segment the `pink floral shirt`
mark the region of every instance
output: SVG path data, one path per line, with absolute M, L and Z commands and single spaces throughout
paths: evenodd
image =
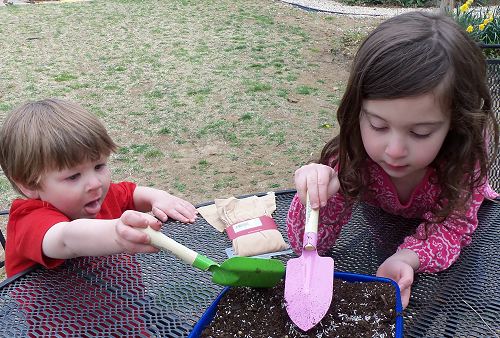
M 468 205 L 467 213 L 464 218 L 450 216 L 441 223 L 428 223 L 426 232 L 425 222 L 418 225 L 414 234 L 405 238 L 398 250 L 409 249 L 417 253 L 420 263 L 418 272 L 438 272 L 446 269 L 457 260 L 462 248 L 471 242 L 471 236 L 477 227 L 478 223 L 477 215 L 479 207 L 485 198 L 492 199 L 499 196 L 487 183 L 474 191 Z M 401 204 L 395 187 L 389 177 L 381 167 L 369 159 L 367 170 L 374 192 L 365 198 L 364 202 L 380 208 L 389 213 L 407 218 L 419 218 L 425 221 L 429 221 L 433 219 L 433 213 L 428 210 L 433 210 L 439 200 L 440 186 L 431 182 L 436 182 L 436 174 L 434 169 L 429 168 L 420 184 L 414 189 L 409 200 L 406 204 Z M 342 194 L 338 193 L 331 197 L 326 206 L 320 209 L 318 229 L 318 253 L 323 254 L 333 246 L 339 235 L 341 229 L 350 219 L 352 210 L 345 207 L 345 201 Z M 287 228 L 289 241 L 295 252 L 300 253 L 302 249 L 302 242 L 304 229 L 305 209 L 296 194 L 291 203 L 287 219 Z

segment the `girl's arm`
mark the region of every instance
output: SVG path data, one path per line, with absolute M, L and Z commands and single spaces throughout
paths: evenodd
M 143 228 L 150 226 L 157 230 L 161 227 L 161 223 L 151 215 L 129 210 L 124 212 L 119 219 L 106 220 L 94 219 L 78 219 L 73 221 L 57 223 L 48 230 L 43 238 L 42 249 L 45 256 L 58 259 L 65 259 L 83 256 L 101 256 L 119 253 L 157 252 L 157 249 L 149 245 L 150 241 L 149 236 L 133 228 L 136 227 Z
M 411 293 L 411 288 L 414 278 L 414 271 L 418 269 L 419 265 L 419 260 L 416 253 L 407 249 L 403 249 L 398 251 L 383 262 L 379 267 L 376 274 L 377 276 L 389 278 L 397 282 L 400 289 L 403 309 L 408 305 Z
M 478 188 L 473 194 L 469 201 L 466 213 L 464 217 L 449 216 L 441 223 L 427 223 L 427 228 L 425 223 L 420 224 L 417 228 L 416 233 L 412 236 L 406 237 L 403 243 L 399 246 L 398 250 L 408 249 L 416 253 L 419 259 L 419 266 L 416 272 L 438 272 L 446 269 L 454 263 L 458 258 L 462 248 L 471 242 L 471 236 L 478 224 L 477 213 L 484 199 L 483 188 Z M 433 214 L 429 212 L 423 215 L 424 220 L 433 220 Z
M 170 217 L 183 222 L 194 222 L 196 219 L 197 212 L 195 207 L 190 203 L 182 199 L 172 195 L 163 190 L 141 186 L 137 186 L 133 195 L 134 203 L 138 211 L 147 212 L 152 211 L 154 215 L 164 222 Z
M 329 199 L 325 207 L 320 208 L 318 230 L 318 243 L 317 249 L 320 254 L 326 253 L 334 244 L 339 235 L 342 228 L 349 220 L 352 212 L 352 208 L 346 208 L 345 200 L 341 194 L 337 193 Z M 306 207 L 300 202 L 300 197 L 297 193 L 291 202 L 286 221 L 288 238 L 293 250 L 299 255 L 302 251 L 302 247 L 305 222 L 305 215 Z

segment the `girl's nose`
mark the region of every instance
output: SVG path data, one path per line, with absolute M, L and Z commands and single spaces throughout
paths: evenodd
M 407 156 L 407 149 L 406 145 L 404 141 L 401 137 L 396 136 L 392 136 L 394 137 L 391 137 L 386 147 L 385 152 L 389 157 L 395 159 L 402 158 L 406 156 Z

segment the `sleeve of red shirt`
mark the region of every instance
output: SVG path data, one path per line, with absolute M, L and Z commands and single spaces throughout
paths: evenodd
M 38 200 L 17 200 L 13 202 L 10 212 L 7 228 L 6 255 L 5 264 L 7 276 L 11 276 L 23 271 L 37 263 L 49 268 L 55 268 L 65 261 L 62 259 L 55 259 L 47 257 L 43 255 L 42 244 L 46 232 L 55 224 L 62 222 L 71 221 L 66 216 L 57 209 L 48 203 Z M 137 184 L 130 182 L 123 182 L 119 183 L 111 183 L 107 194 L 97 218 L 102 219 L 112 219 L 119 218 L 125 210 L 135 210 L 133 195 Z
M 11 208 L 7 229 L 6 254 L 6 272 L 9 277 L 26 269 L 38 263 L 48 268 L 53 268 L 65 261 L 61 259 L 54 259 L 44 256 L 42 252 L 42 245 L 43 239 L 47 231 L 55 224 L 69 220 L 65 215 L 49 204 L 39 200 L 15 200 Z
M 129 210 L 135 210 L 135 206 L 133 196 L 137 184 L 130 182 L 121 182 L 119 183 L 111 183 L 107 194 L 105 199 L 101 210 L 97 217 L 97 218 L 102 219 L 114 219 L 118 218 L 122 215 L 124 211 Z

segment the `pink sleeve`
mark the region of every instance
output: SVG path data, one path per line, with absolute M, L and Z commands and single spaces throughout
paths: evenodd
M 339 235 L 341 229 L 349 220 L 351 216 L 351 209 L 345 208 L 345 202 L 342 194 L 336 194 L 330 199 L 325 207 L 320 209 L 318 229 L 318 245 L 317 249 L 319 254 L 325 254 L 334 244 Z M 302 245 L 304 232 L 305 214 L 306 207 L 301 203 L 297 193 L 291 203 L 286 220 L 288 238 L 292 248 L 299 255 L 302 251 Z
M 478 224 L 477 213 L 484 199 L 484 192 L 479 189 L 474 192 L 471 198 L 468 205 L 467 211 L 464 217 L 450 216 L 441 223 L 427 223 L 427 231 L 425 223 L 421 223 L 417 228 L 416 233 L 412 236 L 406 237 L 403 243 L 399 246 L 398 250 L 407 249 L 414 251 L 419 257 L 420 265 L 417 272 L 427 272 L 432 273 L 444 270 L 451 266 L 458 258 L 462 248 L 471 243 L 471 236 Z M 431 220 L 433 216 L 432 212 L 426 212 L 423 217 L 424 220 Z

